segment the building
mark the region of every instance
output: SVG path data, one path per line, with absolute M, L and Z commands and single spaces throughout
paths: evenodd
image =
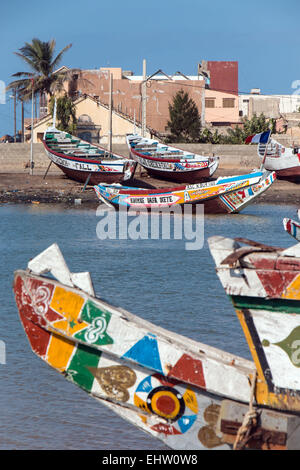
M 82 139 L 96 144 L 107 145 L 109 141 L 110 131 L 110 111 L 108 107 L 95 98 L 87 95 L 82 95 L 74 101 L 78 122 L 77 135 Z M 126 134 L 136 132 L 141 132 L 141 129 L 137 123 L 113 109 L 112 116 L 112 144 L 124 143 L 126 139 Z M 33 142 L 36 143 L 42 141 L 45 130 L 53 124 L 53 115 L 47 114 L 33 124 Z M 29 142 L 31 138 L 31 123 L 26 126 L 25 138 Z M 151 137 L 150 131 L 146 130 L 146 136 Z
M 169 107 L 176 93 L 183 89 L 196 104 L 201 120 L 202 126 L 212 127 L 216 126 L 221 127 L 236 126 L 239 122 L 238 77 L 238 62 L 203 61 L 198 66 L 198 75 L 188 76 L 180 72 L 170 75 L 160 70 L 147 77 L 145 98 L 146 102 L 145 113 L 146 126 L 151 134 L 161 136 L 166 135 L 169 118 Z M 78 123 L 78 136 L 93 142 L 103 142 L 107 139 L 107 117 L 101 116 L 99 112 L 94 115 L 94 102 L 97 102 L 99 107 L 107 110 L 111 96 L 114 112 L 128 122 L 141 126 L 143 114 L 142 101 L 142 94 L 144 79 L 143 75 L 135 75 L 130 71 L 124 71 L 118 67 L 102 67 L 98 69 L 86 70 L 75 70 L 70 80 L 65 83 L 65 91 L 75 100 Z M 50 119 L 47 113 L 47 96 L 42 96 L 40 100 L 40 117 L 42 121 Z M 115 128 L 113 134 L 118 142 L 122 134 L 125 141 L 123 121 L 119 120 L 120 128 Z M 87 96 L 92 99 L 85 101 L 86 111 L 82 112 L 82 104 L 76 100 Z M 34 125 L 34 129 L 40 128 L 35 132 L 36 138 L 40 138 L 42 123 Z M 69 70 L 65 65 L 57 71 Z M 112 91 L 110 88 L 111 78 L 112 76 Z M 101 119 L 106 119 L 103 123 Z
M 110 74 L 113 78 L 112 94 L 113 108 L 127 117 L 141 123 L 142 119 L 142 92 L 143 76 L 137 76 L 130 72 L 123 72 L 121 68 L 101 68 L 98 70 L 82 70 L 76 81 L 73 85 L 73 93 L 78 95 L 87 94 L 94 97 L 105 105 L 109 105 L 110 87 Z M 200 116 L 204 108 L 205 79 L 201 76 L 197 76 L 189 77 L 179 73 L 171 76 L 160 71 L 147 79 L 146 86 L 146 123 L 148 128 L 152 129 L 154 133 L 162 135 L 166 133 L 166 129 L 169 118 L 169 105 L 172 101 L 175 94 L 182 89 L 188 92 L 190 97 L 194 100 L 199 110 Z
M 207 75 L 209 82 L 205 90 L 205 115 L 203 121 L 207 127 L 234 127 L 240 123 L 238 91 L 238 61 L 203 61 L 198 67 L 199 73 L 203 72 Z
M 268 118 L 272 118 L 277 119 L 286 114 L 297 112 L 300 106 L 300 95 L 295 94 L 289 95 L 267 95 L 261 94 L 261 89 L 255 88 L 251 90 L 250 94 L 239 95 L 239 105 L 240 117 L 248 117 L 250 120 L 254 114 L 258 115 L 262 113 Z

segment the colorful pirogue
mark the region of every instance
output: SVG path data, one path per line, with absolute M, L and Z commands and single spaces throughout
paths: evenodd
M 233 299 L 256 363 L 191 340 L 156 326 L 121 309 L 112 306 L 95 296 L 89 273 L 70 273 L 57 244 L 53 245 L 28 263 L 28 270 L 15 272 L 14 290 L 20 318 L 33 351 L 44 361 L 103 404 L 139 428 L 164 442 L 171 449 L 238 449 L 243 447 L 274 449 L 300 448 L 299 390 L 298 361 L 299 325 L 297 311 L 300 294 L 300 259 L 293 256 L 293 248 L 288 251 L 255 247 L 241 253 L 235 243 L 218 238 L 211 240 L 210 245 L 223 283 Z M 261 283 L 253 283 L 253 277 L 258 277 L 257 271 L 266 272 L 264 263 L 277 268 L 273 281 L 263 275 Z M 243 253 L 251 258 L 243 268 L 234 268 L 236 272 L 230 275 L 231 263 L 243 263 Z M 279 288 L 277 280 L 282 274 L 283 280 Z M 49 271 L 51 278 L 44 275 Z
M 156 140 L 148 139 L 136 134 L 129 134 L 126 136 L 131 158 L 140 164 L 152 176 L 156 178 L 161 178 L 170 181 L 193 183 L 205 180 L 213 175 L 218 167 L 219 161 L 219 157 L 213 156 L 202 156 L 160 143 Z
M 44 134 L 43 142 L 46 153 L 52 162 L 56 164 L 65 174 L 68 177 L 74 180 L 92 185 L 98 184 L 100 182 L 114 183 L 129 180 L 133 175 L 137 164 L 133 161 L 116 154 L 108 151 L 101 147 L 82 140 L 66 132 L 58 130 L 54 127 L 49 127 Z
M 300 241 L 300 210 L 298 210 L 298 217 L 299 221 L 296 221 L 290 218 L 284 218 L 283 221 L 284 229 L 293 237 L 297 240 Z
M 186 204 L 204 204 L 205 213 L 225 213 L 238 212 L 254 201 L 260 195 L 270 187 L 276 178 L 276 174 L 268 171 L 256 171 L 243 175 L 227 177 L 220 177 L 213 182 L 201 183 L 173 188 L 163 188 L 152 189 L 132 188 L 119 185 L 113 185 L 101 184 L 94 186 L 97 195 L 100 200 L 108 205 L 118 208 L 121 206 L 129 208 L 144 209 L 150 209 L 179 206 Z
M 257 150 L 258 154 L 262 161 L 262 165 L 269 171 L 276 171 L 278 179 L 282 179 L 296 183 L 300 183 L 300 151 L 298 147 L 292 147 L 288 148 L 271 138 L 271 132 L 269 131 L 264 132 L 247 137 L 245 143 L 249 144 L 254 142 L 258 144 Z

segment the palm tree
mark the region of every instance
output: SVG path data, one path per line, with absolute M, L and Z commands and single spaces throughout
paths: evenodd
M 54 39 L 49 41 L 44 42 L 34 37 L 31 43 L 27 43 L 15 53 L 18 56 L 30 67 L 31 72 L 18 72 L 12 75 L 14 77 L 23 77 L 12 82 L 8 85 L 7 89 L 15 89 L 22 99 L 26 100 L 30 99 L 33 89 L 34 93 L 47 93 L 51 97 L 55 91 L 62 89 L 64 80 L 69 79 L 70 70 L 56 72 L 57 67 L 61 60 L 64 54 L 72 45 L 70 44 L 66 46 L 55 56 L 55 49 L 56 43 Z

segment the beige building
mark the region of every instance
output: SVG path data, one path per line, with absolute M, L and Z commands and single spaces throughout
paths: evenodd
M 209 89 L 205 89 L 205 121 L 206 125 L 217 126 L 229 126 L 233 127 L 240 122 L 239 111 L 239 99 L 237 95 L 233 94 Z
M 110 129 L 110 113 L 109 108 L 101 103 L 95 98 L 88 96 L 83 96 L 74 101 L 78 121 L 77 132 L 78 137 L 91 142 L 107 145 L 109 141 Z M 140 126 L 132 120 L 113 110 L 112 115 L 112 144 L 125 143 L 126 134 L 136 132 L 141 132 Z M 33 143 L 41 142 L 45 131 L 53 122 L 53 118 L 49 113 L 35 123 L 33 127 Z M 31 138 L 30 124 L 26 129 L 25 137 L 28 142 Z M 147 129 L 146 136 L 151 137 Z

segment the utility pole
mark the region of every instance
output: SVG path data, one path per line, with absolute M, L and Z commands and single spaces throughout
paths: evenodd
M 33 175 L 34 162 L 33 157 L 33 121 L 34 103 L 34 82 L 32 78 L 32 107 L 31 126 L 31 150 L 30 169 L 30 175 Z
M 142 92 L 142 137 L 145 137 L 146 131 L 146 61 L 144 58 L 143 63 L 143 73 Z
M 14 88 L 14 141 L 16 144 L 16 88 Z
M 108 136 L 108 149 L 111 154 L 112 151 L 112 118 L 113 96 L 113 76 L 112 72 L 110 72 L 110 76 L 109 91 L 109 117 Z
M 23 144 L 24 142 L 24 102 L 22 98 L 21 100 L 21 123 L 22 129 L 21 140 Z

